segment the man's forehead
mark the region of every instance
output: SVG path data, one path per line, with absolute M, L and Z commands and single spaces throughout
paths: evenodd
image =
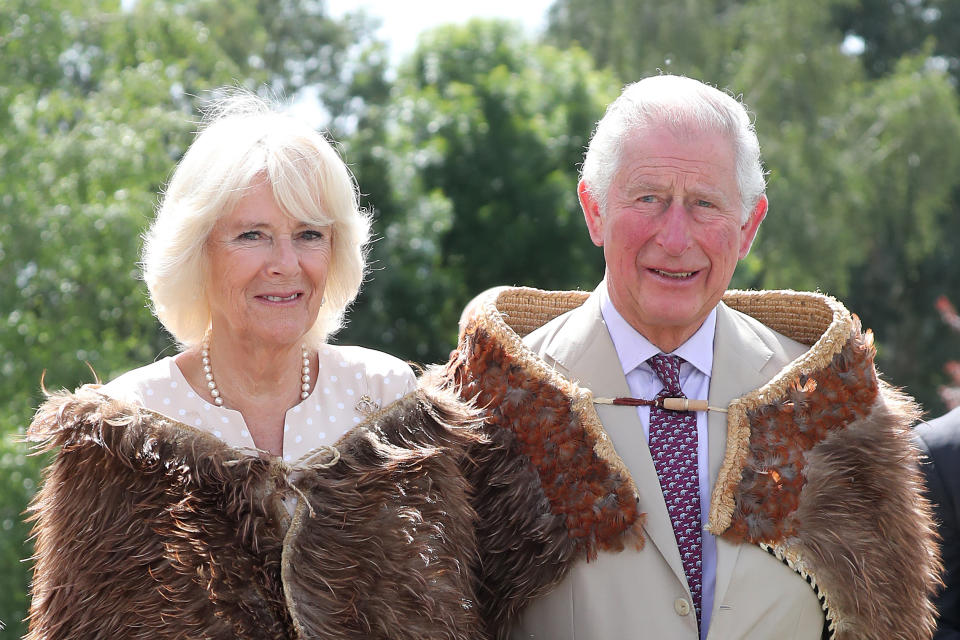
M 679 144 L 695 143 L 700 141 L 707 140 L 722 142 L 732 150 L 734 146 L 733 138 L 729 132 L 719 128 L 706 126 L 695 122 L 665 122 L 663 123 L 648 123 L 632 127 L 626 131 L 623 137 L 623 146 L 626 147 L 636 142 L 653 139 L 662 140 L 671 140 Z
M 628 138 L 622 149 L 617 173 L 636 179 L 644 178 L 651 181 L 663 181 L 665 175 L 673 174 L 682 175 L 686 174 L 716 177 L 725 174 L 733 174 L 736 160 L 732 145 L 728 145 L 725 139 L 715 134 L 699 139 L 680 140 L 668 135 L 659 135 L 655 134 Z

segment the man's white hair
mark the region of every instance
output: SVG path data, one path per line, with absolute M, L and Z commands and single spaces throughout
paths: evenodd
M 618 170 L 624 145 L 630 136 L 641 130 L 664 127 L 680 133 L 717 132 L 726 136 L 733 144 L 743 223 L 747 220 L 766 188 L 759 144 L 751 117 L 742 103 L 726 93 L 694 79 L 670 75 L 657 75 L 626 86 L 619 97 L 608 106 L 605 114 L 598 123 L 587 150 L 581 176 L 589 192 L 599 204 L 601 215 L 605 214 L 609 189 Z

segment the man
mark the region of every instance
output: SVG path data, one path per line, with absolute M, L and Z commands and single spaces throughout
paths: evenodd
M 538 512 L 514 524 L 513 540 L 480 541 L 481 552 L 520 553 L 514 574 L 486 578 L 536 584 L 509 605 L 514 638 L 576 639 L 889 638 L 928 638 L 934 625 L 928 597 L 936 578 L 937 554 L 909 435 L 915 406 L 877 380 L 871 338 L 838 302 L 822 295 L 787 292 L 726 292 L 738 260 L 746 256 L 768 209 L 758 141 L 745 107 L 726 93 L 691 79 L 659 75 L 628 86 L 599 123 L 587 151 L 578 193 L 591 239 L 605 254 L 606 276 L 592 294 L 515 289 L 498 290 L 475 305 L 448 368 L 463 397 L 477 400 L 493 439 L 508 447 L 516 465 L 527 465 L 540 482 Z M 509 516 L 481 513 L 481 520 Z
M 944 588 L 935 601 L 939 613 L 938 628 L 934 636 L 935 640 L 960 640 L 960 514 L 960 474 L 956 471 L 960 462 L 960 406 L 939 418 L 917 425 L 915 431 L 921 446 L 929 459 L 922 466 L 926 480 L 930 499 L 933 503 L 943 548 L 944 576 Z

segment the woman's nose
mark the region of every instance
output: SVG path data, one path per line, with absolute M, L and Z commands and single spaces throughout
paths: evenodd
M 290 237 L 279 237 L 273 243 L 271 250 L 271 259 L 270 266 L 273 271 L 279 273 L 288 273 L 297 269 L 299 264 L 299 259 L 296 250 Z

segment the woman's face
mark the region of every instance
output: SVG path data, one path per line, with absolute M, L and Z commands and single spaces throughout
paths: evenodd
M 217 221 L 206 242 L 208 272 L 207 294 L 212 316 L 212 329 L 215 334 L 226 332 L 233 341 L 249 341 L 258 345 L 271 344 L 281 347 L 299 343 L 315 322 L 321 304 L 328 269 L 332 254 L 332 227 L 304 223 L 285 214 L 276 203 L 269 182 L 260 181 L 241 199 L 235 209 Z

